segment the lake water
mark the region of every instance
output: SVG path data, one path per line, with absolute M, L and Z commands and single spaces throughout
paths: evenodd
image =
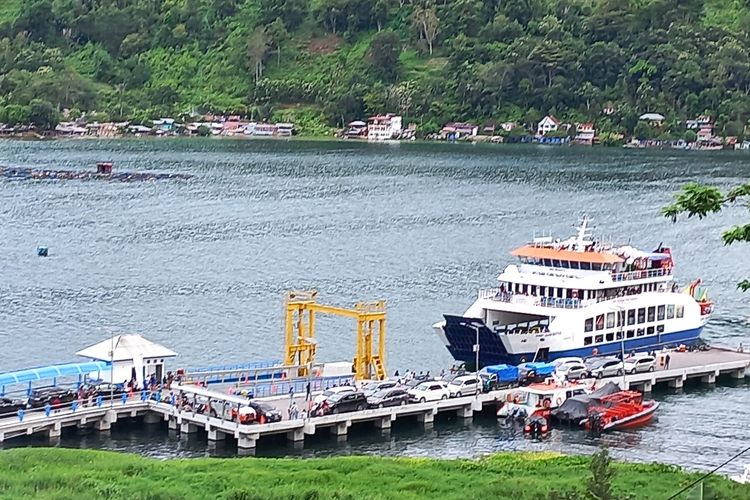
M 333 142 L 196 140 L 59 141 L 45 142 L 0 141 L 0 165 L 93 170 L 96 161 L 113 161 L 117 170 L 177 172 L 195 175 L 191 180 L 130 183 L 83 181 L 0 181 L 0 343 L 0 371 L 75 359 L 75 351 L 120 332 L 137 332 L 180 353 L 176 365 L 200 365 L 280 358 L 282 346 L 282 297 L 284 290 L 316 288 L 322 303 L 349 306 L 360 300 L 388 300 L 388 368 L 438 370 L 453 361 L 429 327 L 445 313 L 462 313 L 475 299 L 477 288 L 493 286 L 496 275 L 510 262 L 509 251 L 543 232 L 567 237 L 583 212 L 593 217 L 597 233 L 616 241 L 654 249 L 662 242 L 674 248 L 677 278 L 683 283 L 700 276 L 717 302 L 716 313 L 704 334 L 707 339 L 731 345 L 749 341 L 750 297 L 735 290 L 735 283 L 750 273 L 748 245 L 723 246 L 720 230 L 747 221 L 747 211 L 739 206 L 705 220 L 668 221 L 658 213 L 681 185 L 691 180 L 730 186 L 750 178 L 750 156 L 743 154 L 521 146 L 409 144 L 391 145 Z M 741 449 L 749 422 L 749 388 L 724 386 L 712 390 L 690 389 L 683 394 L 664 394 L 658 423 L 640 430 L 602 437 L 620 458 L 661 461 L 706 469 Z M 388 440 L 356 435 L 344 444 L 322 440 L 299 450 L 289 447 L 261 447 L 258 453 L 302 455 L 350 453 L 402 454 L 417 456 L 475 456 L 498 450 L 551 449 L 567 452 L 592 452 L 601 442 L 576 433 L 557 432 L 545 444 L 528 441 L 488 419 L 467 425 L 439 422 L 433 431 L 396 427 Z M 160 432 L 148 437 L 126 429 L 104 440 L 91 436 L 65 443 L 128 450 L 159 456 L 204 454 L 205 444 L 180 443 Z M 318 323 L 320 361 L 351 359 L 355 345 L 354 322 L 321 316 Z M 37 258 L 36 245 L 49 246 L 50 258 Z

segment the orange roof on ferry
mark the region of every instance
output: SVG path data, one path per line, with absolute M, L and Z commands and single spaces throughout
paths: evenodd
M 546 247 L 540 247 L 531 245 L 527 245 L 511 251 L 511 254 L 519 257 L 527 257 L 541 259 L 553 259 L 580 262 L 599 263 L 603 264 L 608 263 L 614 264 L 624 262 L 624 259 L 617 255 L 605 252 L 588 251 L 582 252 Z

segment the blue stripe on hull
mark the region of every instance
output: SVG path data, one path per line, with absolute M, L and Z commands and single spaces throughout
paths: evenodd
M 516 353 L 508 353 L 501 341 L 499 335 L 489 329 L 480 319 L 445 316 L 446 322 L 444 331 L 449 343 L 448 350 L 455 359 L 473 365 L 475 361 L 473 346 L 476 341 L 476 331 L 474 327 L 479 327 L 480 361 L 480 366 L 506 363 L 515 364 L 533 360 L 536 352 Z M 625 341 L 625 353 L 658 350 L 665 346 L 676 346 L 680 344 L 691 346 L 698 340 L 703 328 L 699 327 L 695 329 L 658 335 L 630 339 Z M 621 340 L 589 347 L 550 352 L 549 361 L 562 357 L 587 357 L 593 355 L 593 348 L 597 349 L 600 355 L 614 354 L 619 355 L 622 350 Z

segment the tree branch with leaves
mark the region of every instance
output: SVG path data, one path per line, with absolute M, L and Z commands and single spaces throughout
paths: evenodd
M 740 185 L 729 190 L 725 193 L 715 186 L 709 186 L 691 182 L 683 187 L 681 191 L 677 194 L 673 203 L 663 208 L 663 214 L 675 223 L 681 214 L 687 214 L 688 218 L 696 216 L 701 220 L 711 214 L 720 212 L 728 205 L 741 204 L 750 210 L 750 183 Z M 750 223 L 742 225 L 735 225 L 722 233 L 722 239 L 725 245 L 729 245 L 739 242 L 750 243 Z M 738 288 L 744 291 L 750 290 L 750 279 L 745 279 L 738 283 Z

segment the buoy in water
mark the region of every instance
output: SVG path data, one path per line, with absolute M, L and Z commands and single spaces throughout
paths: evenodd
M 47 257 L 48 255 L 48 247 L 44 246 L 38 246 L 37 249 L 37 255 L 40 257 Z

